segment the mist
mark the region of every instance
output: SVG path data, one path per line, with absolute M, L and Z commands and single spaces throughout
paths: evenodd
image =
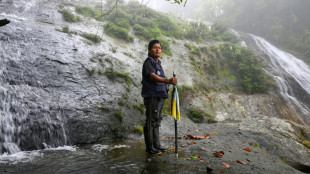
M 193 0 L 179 5 L 169 1 L 160 1 L 151 0 L 147 2 L 141 2 L 158 11 L 178 16 L 185 20 L 189 19 L 201 22 L 205 22 L 220 23 L 237 30 L 243 32 L 254 34 L 265 38 L 269 41 L 297 56 L 301 58 L 308 63 L 310 63 L 310 22 L 308 18 L 310 15 L 310 1 L 304 0 L 295 1 L 291 0 L 258 0 L 254 1 L 242 0 Z

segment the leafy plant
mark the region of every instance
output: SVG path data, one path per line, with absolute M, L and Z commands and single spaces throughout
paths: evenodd
M 142 103 L 134 105 L 134 108 L 140 111 L 142 115 L 143 114 L 145 113 L 145 109 L 143 101 Z
M 86 71 L 90 77 L 94 75 L 95 71 L 96 71 L 95 68 L 86 68 Z
M 226 59 L 229 64 L 230 68 L 234 73 L 238 80 L 244 92 L 249 94 L 258 93 L 263 93 L 267 92 L 268 87 L 272 84 L 271 80 L 263 70 L 265 65 L 260 61 L 258 59 L 252 51 L 246 48 L 239 45 L 231 44 L 221 44 L 220 47 L 221 52 Z
M 124 119 L 124 115 L 121 109 L 117 110 L 116 110 L 114 114 L 114 116 L 118 119 L 121 124 L 122 124 Z
M 170 49 L 170 45 L 169 41 L 163 39 L 159 39 L 159 40 L 161 44 L 163 53 L 164 53 L 169 56 L 172 56 L 172 53 Z
M 89 6 L 85 6 L 77 5 L 75 7 L 76 12 L 82 14 L 84 16 L 93 18 L 99 21 L 102 21 L 103 18 L 101 14 L 101 11 L 97 9 L 95 9 Z
M 66 8 L 65 10 L 61 10 L 61 12 L 65 20 L 65 21 L 70 22 L 76 22 L 80 21 L 80 18 L 76 16 L 68 10 Z
M 64 26 L 62 30 L 62 32 L 70 34 L 68 33 L 70 33 L 69 26 Z
M 130 77 L 128 72 L 119 72 L 114 70 L 113 67 L 109 67 L 111 68 L 107 68 L 105 72 L 106 75 L 109 79 L 114 80 L 117 78 L 121 78 L 125 80 L 126 84 L 130 86 L 132 84 L 132 80 L 131 77 Z
M 125 28 L 123 28 L 118 26 L 112 22 L 108 22 L 104 27 L 105 31 L 109 36 L 120 39 L 124 40 L 128 42 L 132 42 L 133 41 L 133 37 L 128 34 L 130 32 Z
M 95 43 L 100 43 L 102 39 L 101 38 L 101 37 L 95 34 L 89 33 L 83 33 L 81 36 Z
M 139 125 L 134 127 L 134 132 L 141 134 L 143 134 L 144 130 L 143 132 L 143 126 Z

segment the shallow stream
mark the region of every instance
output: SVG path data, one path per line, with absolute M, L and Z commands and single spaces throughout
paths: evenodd
M 22 152 L 12 155 L 5 155 L 0 156 L 0 173 L 52 173 L 56 174 L 63 173 L 125 173 L 200 173 L 206 173 L 206 168 L 204 165 L 198 166 L 191 166 L 182 162 L 188 161 L 185 158 L 184 151 L 180 151 L 178 160 L 174 152 L 165 152 L 160 156 L 152 156 L 148 155 L 144 152 L 145 148 L 144 142 L 135 140 L 136 141 L 129 141 L 115 142 L 107 144 L 98 144 L 78 146 L 67 146 L 42 150 L 27 152 Z

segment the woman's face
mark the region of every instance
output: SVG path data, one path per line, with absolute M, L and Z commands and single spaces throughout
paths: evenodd
M 149 52 L 150 53 L 152 57 L 156 58 L 160 57 L 162 52 L 161 47 L 161 45 L 157 43 L 155 43 Z

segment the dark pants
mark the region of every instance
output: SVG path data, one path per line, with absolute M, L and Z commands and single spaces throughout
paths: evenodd
M 144 134 L 146 146 L 147 151 L 152 148 L 154 148 L 156 149 L 160 147 L 159 138 L 159 129 L 161 122 L 162 118 L 162 114 L 164 102 L 164 98 L 156 97 L 146 97 L 148 98 L 144 98 L 144 103 L 146 110 L 146 120 L 144 128 Z

